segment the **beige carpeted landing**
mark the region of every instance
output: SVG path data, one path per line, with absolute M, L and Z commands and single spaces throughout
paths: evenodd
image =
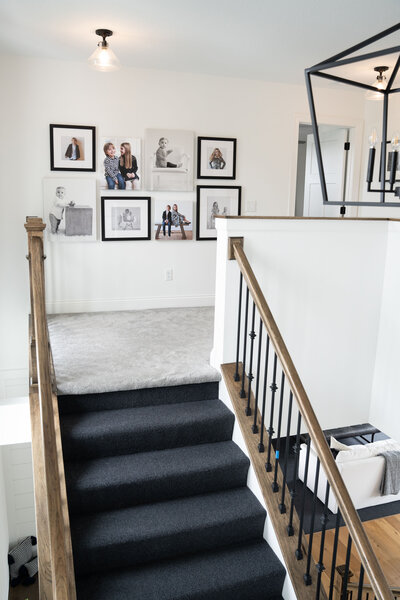
M 53 315 L 48 315 L 49 330 L 59 394 L 72 394 L 93 393 L 216 381 L 220 379 L 219 373 L 208 364 L 213 342 L 213 308 L 209 307 L 183 308 Z

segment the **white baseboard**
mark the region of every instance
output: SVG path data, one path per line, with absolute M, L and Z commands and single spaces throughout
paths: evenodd
M 27 368 L 21 368 L 17 369 L 0 369 L 0 402 L 7 399 L 28 396 L 29 392 L 29 372 Z
M 130 310 L 138 310 L 160 308 L 195 307 L 202 306 L 214 306 L 215 295 L 204 295 L 202 296 L 177 296 L 155 297 L 143 297 L 123 299 L 71 300 L 48 302 L 46 306 L 48 314 L 109 311 Z

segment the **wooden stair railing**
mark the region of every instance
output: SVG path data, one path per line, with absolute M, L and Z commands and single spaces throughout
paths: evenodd
M 39 574 L 39 596 L 41 600 L 76 600 L 75 582 L 72 553 L 61 442 L 57 398 L 55 391 L 54 373 L 48 335 L 45 302 L 43 232 L 45 225 L 39 217 L 27 217 L 25 228 L 28 234 L 28 253 L 30 281 L 30 299 L 31 303 L 29 356 L 30 372 L 30 406 L 35 497 L 38 546 Z
M 329 493 L 333 492 L 339 507 L 336 523 L 336 532 L 339 528 L 340 517 L 344 520 L 349 536 L 347 551 L 348 558 L 343 589 L 342 600 L 347 600 L 347 592 L 351 545 L 355 547 L 377 600 L 393 600 L 392 593 L 335 462 L 324 435 L 283 339 L 243 249 L 243 238 L 228 238 L 228 259 L 237 261 L 240 272 L 236 364 L 222 365 L 223 375 L 253 462 L 254 467 L 298 598 L 333 598 L 335 573 L 335 564 L 329 568 L 330 574 L 323 563 L 326 523 L 328 519 L 328 509 Z M 307 440 L 307 466 L 311 443 L 317 455 L 317 463 L 313 498 L 314 514 L 311 521 L 311 532 L 307 539 L 303 532 L 303 522 L 294 509 L 300 450 L 300 439 Z M 312 558 L 313 529 L 320 468 L 324 470 L 327 480 L 322 521 L 321 547 L 316 565 L 316 576 L 311 576 L 310 565 Z M 290 477 L 287 467 L 287 458 L 289 454 L 289 440 L 292 433 L 291 418 L 296 401 L 298 411 L 294 450 L 295 457 L 292 489 L 288 489 Z M 285 465 L 281 464 L 281 449 L 279 443 L 281 428 L 286 436 Z M 267 373 L 273 371 L 269 407 L 266 406 Z M 278 403 L 280 394 L 279 420 L 274 415 L 274 404 Z M 272 442 L 276 421 L 279 431 L 273 448 Z M 307 557 L 307 571 L 301 570 L 300 564 Z M 282 413 L 287 413 L 287 427 L 282 425 Z M 290 388 L 288 407 L 282 406 Z M 263 330 L 266 339 L 265 352 L 262 346 Z M 282 495 L 280 503 L 276 501 L 278 489 Z M 258 336 L 258 353 L 253 341 Z M 259 329 L 255 317 L 257 312 L 259 319 Z M 278 377 L 279 364 L 283 375 Z M 299 540 L 298 545 L 293 541 L 297 535 Z M 270 413 L 269 428 L 266 422 Z M 243 360 L 238 361 L 242 352 Z M 255 378 L 252 371 L 257 370 Z

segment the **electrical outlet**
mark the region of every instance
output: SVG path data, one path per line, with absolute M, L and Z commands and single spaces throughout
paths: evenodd
M 173 279 L 173 269 L 171 268 L 165 270 L 165 281 L 172 281 Z

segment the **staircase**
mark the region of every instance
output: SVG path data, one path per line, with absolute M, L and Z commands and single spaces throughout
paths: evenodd
M 280 598 L 286 571 L 263 538 L 265 511 L 246 485 L 249 460 L 232 441 L 234 416 L 218 398 L 218 383 L 205 383 L 133 391 L 58 397 L 77 592 L 78 600 L 215 600 L 266 600 Z

